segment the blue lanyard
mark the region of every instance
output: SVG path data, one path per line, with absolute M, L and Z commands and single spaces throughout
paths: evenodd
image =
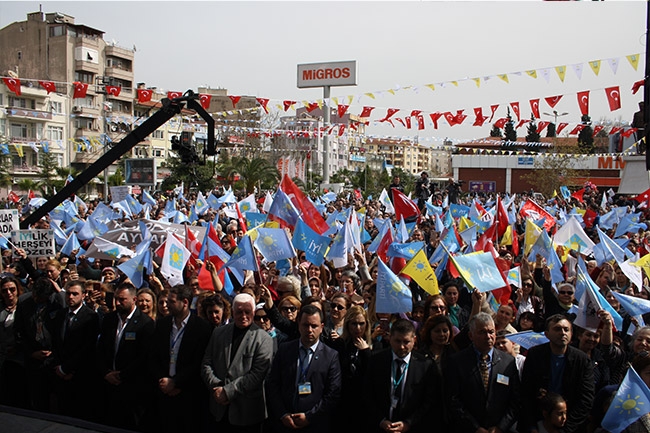
M 393 390 L 395 391 L 400 385 L 404 377 L 409 364 L 405 362 L 403 367 L 400 372 L 399 378 L 396 379 L 397 373 L 394 361 L 393 364 L 392 368 L 393 372 Z

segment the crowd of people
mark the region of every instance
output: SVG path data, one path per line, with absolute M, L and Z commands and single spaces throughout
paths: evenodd
M 649 300 L 648 277 L 640 288 L 628 279 L 617 260 L 600 261 L 575 250 L 563 258 L 563 283 L 553 283 L 550 263 L 540 255 L 527 258 L 523 246 L 493 244 L 500 262 L 521 270 L 521 284 L 508 287 L 510 295 L 489 303 L 488 294 L 454 276 L 450 264 L 435 263 L 439 293 L 431 294 L 411 280 L 412 308 L 407 314 L 376 311 L 379 256 L 368 248 L 379 233 L 378 220 L 401 224 L 378 201 L 341 194 L 323 203 L 323 217 L 350 209 L 361 212 L 361 227 L 369 235 L 343 267 L 308 262 L 304 251 L 297 251 L 289 269 L 259 258 L 259 271 L 246 271 L 243 283 L 234 278 L 231 292 L 218 276 L 229 269 L 218 269 L 211 261 L 191 260 L 183 270 L 183 283 L 171 286 L 157 267 L 137 285 L 117 267 L 129 257 L 111 260 L 89 257 L 78 250 L 52 257 L 28 257 L 23 249 L 8 247 L 2 252 L 3 272 L 0 284 L 0 404 L 58 414 L 138 431 L 327 432 L 357 432 L 455 431 L 460 433 L 539 432 L 607 432 L 602 420 L 630 367 L 650 386 L 650 329 L 622 307 L 613 293 Z M 421 179 L 417 197 L 422 214 L 410 227 L 406 243 L 422 243 L 429 259 L 443 239 L 437 217 L 426 203 L 447 213 L 449 202 L 493 208 L 496 195 L 462 195 L 456 182 L 446 189 L 422 193 L 426 179 Z M 579 304 L 575 266 L 581 258 L 602 295 L 623 319 L 623 328 L 616 327 L 610 310 L 596 307 L 598 326 L 585 328 L 574 325 Z M 556 197 L 543 205 L 559 220 L 561 212 L 592 210 L 601 216 L 616 208 L 639 206 L 625 197 L 611 196 L 603 208 L 597 190 L 589 189 L 578 199 Z M 223 208 L 209 208 L 193 225 L 213 224 L 223 249 L 231 255 L 247 233 Z M 623 236 L 628 253 L 639 259 L 650 252 L 650 232 L 637 227 Z M 526 331 L 544 334 L 548 342 L 528 347 L 514 344 L 510 336 Z M 650 417 L 644 407 L 640 416 L 625 432 L 650 432 Z M 163 221 L 169 199 L 158 195 L 147 213 Z M 526 221 L 518 211 L 512 226 L 519 245 L 526 243 Z M 186 191 L 187 199 L 177 200 L 178 212 L 189 214 L 198 196 Z M 99 203 L 87 202 L 77 208 L 79 219 L 88 218 Z M 32 228 L 48 228 L 62 223 L 48 215 Z M 597 218 L 584 231 L 598 243 Z M 517 209 L 531 197 L 521 193 L 510 202 Z M 208 283 L 198 275 L 203 266 L 212 274 Z M 391 191 L 403 191 L 399 179 L 394 179 Z

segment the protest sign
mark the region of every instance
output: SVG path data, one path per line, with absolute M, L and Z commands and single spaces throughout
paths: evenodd
M 108 241 L 130 248 L 131 246 L 139 244 L 142 240 L 142 235 L 139 223 L 140 220 L 120 222 L 113 220 L 108 223 L 109 231 L 103 234 L 102 238 Z M 156 220 L 142 219 L 152 235 L 151 249 L 155 251 L 165 240 L 169 233 L 174 233 L 181 239 L 185 239 L 185 225 L 179 224 L 174 224 Z M 202 226 L 189 226 L 189 229 L 197 240 L 202 243 L 207 228 Z
M 19 224 L 19 219 L 18 210 L 14 209 L 8 209 L 4 210 L 0 210 L 0 233 L 6 237 L 9 237 L 12 231 L 17 231 L 20 229 Z
M 11 232 L 11 241 L 16 247 L 25 250 L 27 256 L 34 257 L 43 256 L 54 257 L 56 253 L 54 234 L 53 230 L 32 229 L 34 230 L 19 230 Z
M 126 199 L 127 196 L 130 192 L 130 187 L 128 186 L 111 186 L 110 188 L 111 198 L 113 203 L 117 203 L 121 201 Z

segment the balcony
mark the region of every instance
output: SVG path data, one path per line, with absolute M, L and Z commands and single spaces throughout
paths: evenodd
M 8 117 L 12 118 L 25 119 L 29 119 L 43 121 L 47 121 L 52 120 L 52 113 L 50 112 L 36 110 L 32 110 L 20 108 L 7 108 L 6 112 Z
M 84 35 L 76 37 L 75 42 L 75 47 L 86 47 L 95 50 L 99 50 L 99 41 L 101 38 L 95 36 Z
M 126 48 L 115 45 L 107 45 L 105 48 L 105 56 L 112 56 L 128 60 L 132 62 L 134 59 L 134 51 Z
M 78 117 L 93 118 L 99 118 L 100 113 L 98 108 L 76 105 L 72 107 L 72 114 Z
M 96 63 L 91 62 L 83 60 L 75 60 L 75 71 L 80 71 L 89 72 L 95 74 L 99 74 L 99 65 Z
M 133 81 L 134 77 L 133 71 L 128 69 L 124 67 L 114 66 L 107 66 L 104 71 L 104 75 L 107 76 L 115 77 L 115 78 L 127 81 Z

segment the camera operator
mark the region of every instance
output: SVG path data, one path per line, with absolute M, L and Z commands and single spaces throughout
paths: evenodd
M 430 197 L 430 185 L 427 171 L 423 171 L 420 178 L 416 182 L 415 190 L 415 194 L 418 199 L 418 206 L 421 212 L 424 209 L 426 200 Z
M 461 190 L 461 186 L 463 182 L 462 180 L 455 182 L 453 178 L 449 178 L 449 184 L 446 189 L 448 194 L 449 200 L 449 204 L 458 204 L 459 197 Z

